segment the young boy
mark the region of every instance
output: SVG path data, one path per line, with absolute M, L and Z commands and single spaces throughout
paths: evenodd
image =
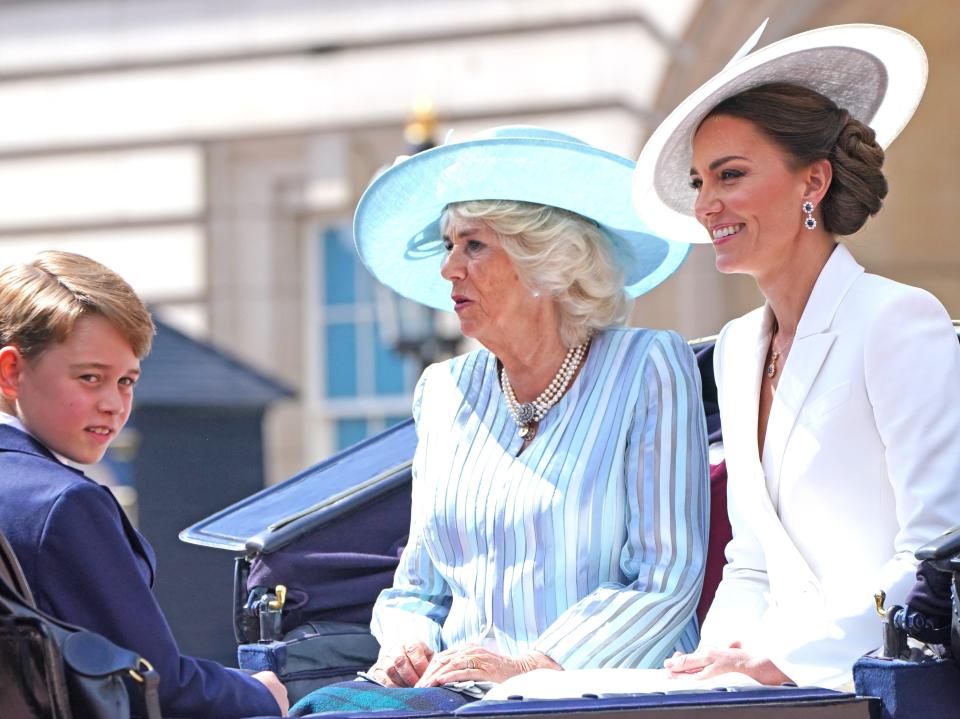
M 131 526 L 110 492 L 64 462 L 97 463 L 129 417 L 141 360 L 149 351 L 154 330 L 150 314 L 128 284 L 109 269 L 87 258 L 64 252 L 43 252 L 30 262 L 0 270 L 0 527 L 16 553 L 40 609 L 63 620 L 95 631 L 147 658 L 159 674 L 162 715 L 203 718 L 286 714 L 286 690 L 271 671 L 250 676 L 210 661 L 182 656 L 151 590 L 156 559 L 146 540 Z

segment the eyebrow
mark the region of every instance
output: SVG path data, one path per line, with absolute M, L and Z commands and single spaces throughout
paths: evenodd
M 469 227 L 468 227 L 458 232 L 458 236 L 462 237 L 468 237 L 476 234 L 480 231 L 478 227 Z M 450 233 L 445 233 L 441 236 L 443 240 L 450 240 Z
M 708 165 L 708 170 L 712 171 L 724 164 L 732 160 L 745 160 L 749 161 L 749 158 L 737 155 L 728 155 L 715 160 Z M 690 175 L 699 174 L 696 168 L 690 167 Z
M 106 370 L 112 368 L 108 364 L 97 362 L 86 362 L 84 363 L 74 363 L 69 366 L 71 370 L 76 371 L 86 369 L 97 369 Z M 142 373 L 140 368 L 134 368 L 125 372 L 125 374 L 134 374 L 138 375 Z

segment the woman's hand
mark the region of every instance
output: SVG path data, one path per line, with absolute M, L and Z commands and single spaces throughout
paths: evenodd
M 435 654 L 427 670 L 416 684 L 417 687 L 439 686 L 457 681 L 484 681 L 501 682 L 512 676 L 540 668 L 562 670 L 562 667 L 545 654 L 534 651 L 520 657 L 515 658 L 497 654 L 479 646 L 472 645 L 456 649 L 446 650 Z
M 289 710 L 289 703 L 287 689 L 273 671 L 261 671 L 252 675 L 252 677 L 263 684 L 270 692 L 279 707 L 281 716 L 286 716 Z
M 433 650 L 424 643 L 419 641 L 410 641 L 381 652 L 378 660 L 370 669 L 368 673 L 386 687 L 412 687 L 416 685 L 427 669 L 434 655 Z
M 693 675 L 703 679 L 731 672 L 737 672 L 748 676 L 765 685 L 780 685 L 792 681 L 768 659 L 756 657 L 741 649 L 741 642 L 734 642 L 727 648 L 701 648 L 690 654 L 677 653 L 665 660 L 664 665 L 671 676 L 686 676 Z

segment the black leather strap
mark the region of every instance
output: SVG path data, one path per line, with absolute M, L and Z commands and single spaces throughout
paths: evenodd
M 19 563 L 10 545 L 4 535 L 0 532 L 0 576 L 5 584 L 19 594 L 25 604 L 32 608 L 36 608 L 36 603 Z

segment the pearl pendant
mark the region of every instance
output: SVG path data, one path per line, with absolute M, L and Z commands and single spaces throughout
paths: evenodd
M 516 407 L 515 421 L 521 424 L 528 424 L 536 419 L 536 409 L 534 403 L 520 403 Z
M 569 349 L 557 373 L 542 393 L 530 403 L 519 403 L 510 384 L 505 365 L 500 371 L 501 387 L 510 414 L 518 426 L 518 435 L 525 443 L 531 441 L 536 433 L 536 427 L 531 425 L 540 421 L 546 414 L 562 397 L 582 361 L 590 339 L 575 348 Z

